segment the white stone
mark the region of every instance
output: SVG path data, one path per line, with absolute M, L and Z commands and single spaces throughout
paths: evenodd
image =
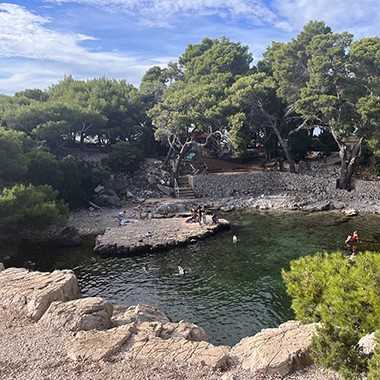
M 51 273 L 35 272 L 30 272 L 26 269 L 10 268 L 0 272 L 0 307 L 22 314 L 36 321 L 38 321 L 49 307 L 52 302 L 57 301 L 68 301 L 80 297 L 80 292 L 75 274 L 71 271 L 55 271 Z
M 374 353 L 374 351 L 376 344 L 376 334 L 374 333 L 370 334 L 369 334 L 363 337 L 359 340 L 358 345 L 362 352 L 366 355 L 370 355 Z
M 38 323 L 42 326 L 55 329 L 60 329 L 68 331 L 75 332 L 82 330 L 104 330 L 110 328 L 112 324 L 111 319 L 113 308 L 112 304 L 99 297 L 89 297 L 66 302 L 53 302 Z
M 277 374 L 285 376 L 295 370 L 303 368 L 313 363 L 310 356 L 310 349 L 312 338 L 316 328 L 316 324 L 303 325 L 299 322 L 295 321 L 290 321 L 279 326 L 279 328 L 265 329 L 254 336 L 242 339 L 240 343 L 233 347 L 231 351 L 232 355 L 236 356 L 243 369 L 253 371 L 251 372 L 262 371 L 268 374 Z
M 134 324 L 114 328 L 109 330 L 103 331 L 94 330 L 90 331 L 82 331 L 76 334 L 75 338 L 70 342 L 68 343 L 67 354 L 69 358 L 75 361 L 79 361 L 88 360 L 93 361 L 106 360 L 118 352 L 123 345 L 126 344 L 128 340 L 135 331 Z

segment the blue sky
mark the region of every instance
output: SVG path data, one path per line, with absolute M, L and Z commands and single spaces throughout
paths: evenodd
M 248 45 L 255 58 L 259 58 L 264 50 L 273 40 L 284 41 L 293 37 L 307 21 L 314 19 L 323 20 L 337 31 L 349 30 L 357 37 L 380 34 L 380 8 L 378 0 L 284 0 L 23 0 L 4 2 L 0 2 L 0 93 L 10 94 L 25 88 L 46 87 L 62 78 L 66 74 L 71 74 L 78 78 L 88 78 L 102 76 L 126 79 L 137 86 L 143 74 L 151 65 L 163 65 L 177 58 L 189 43 L 197 43 L 205 37 L 216 37 L 225 36 Z

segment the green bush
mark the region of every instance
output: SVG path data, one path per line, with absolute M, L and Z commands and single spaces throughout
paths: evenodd
M 27 168 L 27 161 L 24 152 L 24 144 L 26 137 L 24 133 L 12 130 L 8 130 L 0 127 L 0 180 L 7 182 L 14 182 L 21 179 L 25 175 Z
M 380 294 L 378 290 L 380 285 L 380 256 L 375 253 L 364 253 L 356 257 L 353 263 L 341 253 L 332 254 L 322 254 L 302 258 L 291 263 L 290 271 L 282 273 L 288 292 L 292 299 L 292 307 L 295 312 L 297 319 L 307 322 L 321 322 L 317 335 L 313 341 L 313 352 L 315 360 L 320 365 L 338 370 L 347 378 L 353 378 L 366 369 L 367 364 L 366 360 L 357 349 L 356 345 L 361 337 L 376 330 L 380 324 Z
M 288 144 L 290 153 L 292 158 L 297 162 L 301 160 L 304 160 L 307 154 L 311 147 L 312 139 L 310 136 L 309 131 L 305 130 L 301 130 L 296 132 L 294 131 L 289 133 Z
M 76 208 L 88 205 L 88 201 L 93 197 L 95 187 L 100 184 L 105 184 L 109 178 L 109 172 L 97 164 L 82 161 L 72 156 L 66 156 L 60 163 L 60 169 L 63 174 L 63 179 L 62 186 L 57 188 L 62 198 L 69 204 L 71 208 Z
M 120 142 L 112 145 L 112 150 L 108 158 L 103 160 L 103 163 L 108 166 L 111 170 L 115 172 L 119 172 L 132 173 L 138 169 L 140 165 L 144 158 L 144 155 L 141 149 L 138 147 L 125 142 Z
M 43 150 L 33 150 L 27 154 L 28 168 L 26 176 L 27 181 L 34 185 L 49 185 L 58 191 L 64 184 L 64 180 L 62 171 L 60 167 L 60 163 L 53 154 L 47 151 Z
M 58 194 L 50 186 L 38 186 L 18 184 L 10 188 L 4 188 L 0 195 L 0 230 L 20 233 L 25 230 L 38 230 L 45 229 L 54 224 L 65 220 L 67 216 L 67 209 L 63 202 L 57 199 Z

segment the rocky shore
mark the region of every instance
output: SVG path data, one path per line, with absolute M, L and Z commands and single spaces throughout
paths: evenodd
M 141 252 L 152 252 L 189 244 L 198 240 L 203 239 L 220 231 L 228 229 L 230 225 L 228 221 L 220 219 L 217 224 L 209 224 L 187 223 L 185 218 L 170 218 L 164 219 L 136 220 L 125 225 L 106 229 L 105 234 L 97 235 L 94 251 L 101 254 L 129 255 Z
M 264 330 L 252 337 L 245 338 L 234 347 L 211 345 L 207 340 L 207 334 L 201 327 L 186 321 L 173 322 L 164 313 L 149 305 L 126 306 L 114 305 L 99 297 L 79 298 L 79 288 L 74 274 L 70 271 L 56 271 L 52 273 L 29 272 L 24 269 L 13 268 L 0 271 L 0 375 L 1 379 L 23 380 L 52 379 L 189 379 L 211 379 L 236 380 L 251 379 L 264 380 L 284 378 L 290 380 L 329 380 L 338 379 L 337 375 L 313 367 L 310 356 L 310 343 L 316 325 L 303 325 L 295 321 L 290 321 L 277 328 Z

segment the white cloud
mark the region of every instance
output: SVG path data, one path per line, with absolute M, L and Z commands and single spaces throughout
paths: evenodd
M 45 86 L 66 74 L 73 74 L 80 77 L 107 76 L 112 76 L 116 78 L 124 78 L 136 84 L 146 69 L 155 64 L 166 64 L 170 58 L 144 59 L 143 57 L 129 56 L 112 52 L 94 52 L 81 45 L 84 41 L 94 40 L 93 37 L 81 34 L 58 32 L 50 28 L 50 19 L 38 15 L 30 12 L 24 7 L 7 3 L 0 3 L 0 68 L 2 74 L 0 78 L 0 93 L 8 93 L 33 85 Z
M 74 3 L 101 7 L 105 10 L 117 10 L 133 15 L 149 26 L 165 26 L 175 23 L 177 15 L 218 15 L 224 17 L 237 17 L 249 20 L 257 24 L 266 25 L 271 25 L 278 29 L 295 32 L 300 30 L 310 20 L 322 20 L 336 29 L 341 30 L 345 29 L 350 30 L 360 35 L 364 35 L 369 33 L 376 34 L 380 19 L 379 0 L 273 0 L 269 2 L 264 0 L 44 0 L 51 3 Z
M 346 30 L 353 32 L 358 36 L 373 34 L 379 34 L 378 27 L 380 20 L 379 0 L 285 0 L 274 0 L 272 5 L 275 12 L 297 31 L 301 29 L 305 23 L 311 20 L 320 20 L 324 21 L 335 30 L 341 31 Z
M 45 0 L 52 3 L 73 3 L 96 6 L 109 10 L 121 10 L 130 14 L 137 15 L 144 24 L 150 26 L 167 26 L 173 21 L 175 16 L 180 15 L 194 15 L 194 13 L 201 15 L 217 15 L 223 17 L 242 17 L 250 20 L 258 24 L 272 24 L 282 28 L 289 28 L 286 22 L 282 21 L 260 0 Z

